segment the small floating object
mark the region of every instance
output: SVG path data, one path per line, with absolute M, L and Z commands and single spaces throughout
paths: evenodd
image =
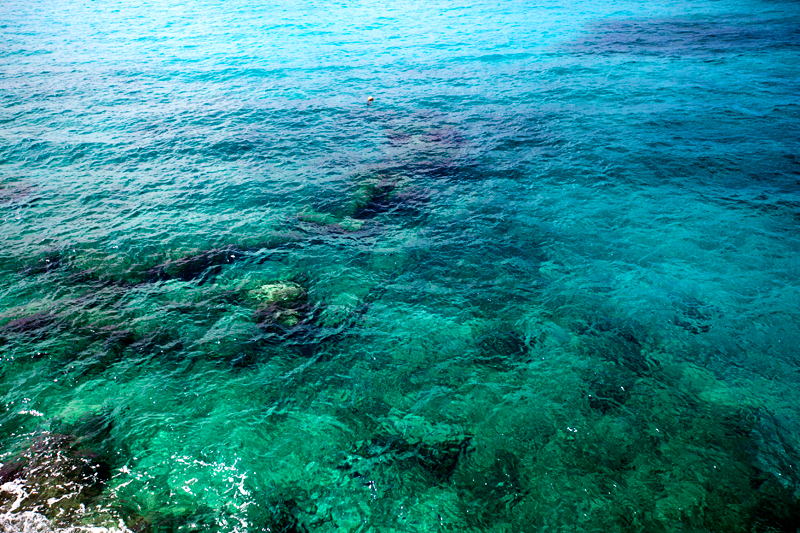
M 367 100 L 369 102 L 373 101 L 375 99 L 371 96 L 369 96 Z

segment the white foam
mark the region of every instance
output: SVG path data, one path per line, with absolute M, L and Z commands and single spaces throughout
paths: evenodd
M 64 528 L 54 526 L 45 516 L 31 511 L 26 511 L 21 513 L 10 513 L 0 514 L 0 533 L 133 533 L 120 521 L 118 528 L 97 527 L 84 525 Z

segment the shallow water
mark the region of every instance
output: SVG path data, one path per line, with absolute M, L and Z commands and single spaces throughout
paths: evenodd
M 135 531 L 758 531 L 794 531 L 800 527 L 800 330 L 800 99 L 800 7 L 788 1 L 517 3 L 278 3 L 261 7 L 242 2 L 11 2 L 0 5 L 0 207 L 2 214 L 0 261 L 0 449 L 3 513 L 44 513 L 55 525 L 125 525 Z

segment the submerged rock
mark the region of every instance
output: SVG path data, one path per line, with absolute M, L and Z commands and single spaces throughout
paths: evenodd
M 389 210 L 392 205 L 392 197 L 399 185 L 398 180 L 391 178 L 384 178 L 380 179 L 373 179 L 367 180 L 358 187 L 351 205 L 351 216 L 355 219 L 366 219 L 373 218 L 377 215 Z
M 300 520 L 299 515 L 304 514 L 294 499 L 287 499 L 269 503 L 269 512 L 264 521 L 264 526 L 266 531 L 273 531 L 287 533 L 308 533 L 309 530 L 304 523 Z
M 109 325 L 90 329 L 90 333 L 95 337 L 103 341 L 103 347 L 105 350 L 120 351 L 133 344 L 137 341 L 137 337 L 134 331 L 130 329 L 124 328 L 118 325 Z
M 422 211 L 422 205 L 429 202 L 431 190 L 413 186 L 405 169 L 384 169 L 365 175 L 356 175 L 348 186 L 350 199 L 343 202 L 337 197 L 319 207 L 322 211 L 306 207 L 295 218 L 305 225 L 307 229 L 315 233 L 330 234 L 345 234 L 362 232 L 375 226 L 367 223 L 379 215 L 388 214 L 417 217 Z
M 430 195 L 430 190 L 407 186 L 407 181 L 400 176 L 390 175 L 366 179 L 357 187 L 354 197 L 347 211 L 351 219 L 362 220 L 371 219 L 380 214 L 390 212 L 409 215 L 415 215 L 420 212 L 422 204 L 428 202 Z
M 592 375 L 588 382 L 588 403 L 590 408 L 603 414 L 614 412 L 620 409 L 630 398 L 635 376 L 631 376 L 622 368 L 616 367 L 611 369 L 601 368 Z
M 659 361 L 653 358 L 647 347 L 646 334 L 638 323 L 632 321 L 603 317 L 598 317 L 593 320 L 576 328 L 579 333 L 583 336 L 581 340 L 585 351 L 607 362 L 616 364 L 639 377 L 651 376 L 659 372 L 661 368 Z
M 243 254 L 243 250 L 230 246 L 224 248 L 220 248 L 203 251 L 174 260 L 169 260 L 162 264 L 152 268 L 146 273 L 146 281 L 164 281 L 174 279 L 185 281 L 191 281 L 197 279 L 204 281 L 208 278 L 217 274 L 221 271 L 222 265 L 232 263 Z
M 28 276 L 43 274 L 59 268 L 69 263 L 70 258 L 65 250 L 55 249 L 44 253 L 31 262 L 26 264 L 22 269 L 22 274 Z
M 441 439 L 435 439 L 428 442 L 409 439 L 398 435 L 384 435 L 375 437 L 361 444 L 355 451 L 355 456 L 379 463 L 398 463 L 418 466 L 438 483 L 449 481 L 457 468 L 460 460 L 467 455 L 473 436 L 467 435 L 459 438 Z M 346 464 L 339 466 L 340 470 L 348 470 L 355 465 Z M 357 469 L 365 465 L 357 465 L 356 473 L 351 474 L 357 477 L 362 475 Z
M 42 198 L 37 188 L 32 186 L 21 184 L 11 184 L 13 185 L 0 187 L 0 204 L 15 204 L 19 205 L 28 204 L 38 201 Z
M 41 312 L 27 316 L 12 320 L 8 322 L 0 328 L 0 345 L 5 344 L 11 340 L 23 338 L 34 341 L 43 339 L 60 329 L 61 323 L 61 318 L 57 315 L 45 312 Z
M 676 314 L 674 320 L 674 324 L 688 332 L 696 335 L 709 332 L 712 328 L 712 324 L 721 317 L 721 313 L 715 306 L 707 304 L 693 298 L 685 298 L 676 302 Z
M 303 222 L 316 226 L 320 232 L 336 234 L 339 233 L 352 233 L 361 231 L 365 226 L 365 221 L 356 219 L 349 216 L 339 217 L 331 214 L 318 212 L 313 210 L 308 209 L 297 215 L 297 219 Z
M 491 331 L 477 338 L 478 353 L 476 357 L 477 362 L 499 370 L 506 370 L 519 363 L 526 362 L 529 358 L 530 347 L 525 338 L 513 331 Z
M 477 526 L 491 524 L 493 516 L 500 515 L 513 509 L 530 491 L 528 486 L 522 457 L 516 452 L 500 448 L 498 449 L 485 449 L 480 462 L 474 459 L 464 468 L 460 470 L 453 480 L 462 501 L 470 511 L 465 518 Z
M 287 305 L 279 303 L 275 303 L 261 307 L 256 311 L 255 316 L 257 323 L 268 329 L 272 329 L 276 326 L 280 328 L 295 328 L 308 322 L 314 308 L 304 303 L 294 303 Z
M 259 306 L 255 314 L 256 321 L 263 326 L 267 327 L 292 328 L 309 321 L 314 308 L 308 304 L 308 295 L 306 290 L 298 284 L 290 281 L 277 281 L 262 285 L 248 292 L 247 298 Z
M 168 507 L 151 513 L 146 517 L 136 514 L 126 517 L 126 523 L 132 533 L 149 533 L 181 531 L 215 531 L 216 519 L 214 510 L 203 504 L 195 507 L 183 506 Z
M 49 313 L 42 312 L 12 320 L 5 324 L 0 330 L 0 334 L 13 335 L 33 334 L 52 325 L 56 322 L 56 316 Z
M 265 284 L 249 292 L 250 297 L 260 303 L 265 304 L 281 303 L 303 301 L 307 301 L 307 293 L 304 288 L 296 283 L 288 281 L 279 281 Z

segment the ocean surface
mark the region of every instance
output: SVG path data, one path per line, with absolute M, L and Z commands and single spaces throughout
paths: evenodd
M 794 0 L 635 0 L 444 2 L 4 0 L 0 6 L 0 516 L 4 524 L 127 529 L 138 532 L 796 532 L 800 524 L 800 3 Z

